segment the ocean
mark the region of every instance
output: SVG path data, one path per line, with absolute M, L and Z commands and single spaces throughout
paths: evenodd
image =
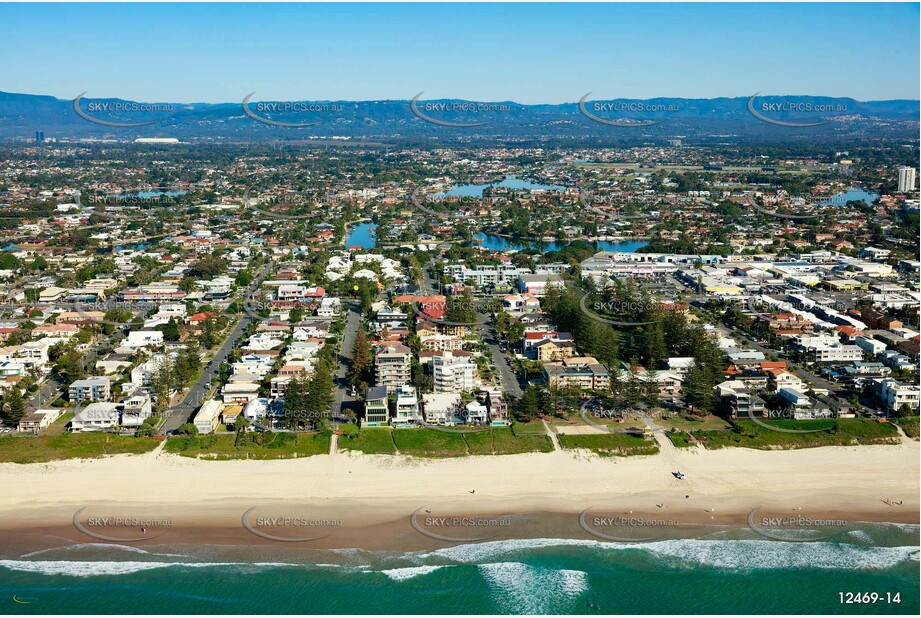
M 4 614 L 122 614 L 145 613 L 235 614 L 314 613 L 347 614 L 699 614 L 708 613 L 749 614 L 919 614 L 919 526 L 866 523 L 850 531 L 838 542 L 788 542 L 768 540 L 747 529 L 720 529 L 692 538 L 625 544 L 573 539 L 517 539 L 450 546 L 433 551 L 387 552 L 352 549 L 325 550 L 267 546 L 170 546 L 135 548 L 116 545 L 82 544 L 43 550 L 0 561 L 0 583 Z M 878 602 L 842 604 L 840 593 L 878 593 Z

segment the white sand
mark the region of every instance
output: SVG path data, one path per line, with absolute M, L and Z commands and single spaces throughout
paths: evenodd
M 238 513 L 241 506 L 293 501 L 309 503 L 317 512 L 336 513 L 348 520 L 375 523 L 399 519 L 421 507 L 435 506 L 467 513 L 579 512 L 589 507 L 657 512 L 659 505 L 703 522 L 710 512 L 743 514 L 758 506 L 787 510 L 805 509 L 812 513 L 836 513 L 890 521 L 919 521 L 919 443 L 908 441 L 892 446 L 828 447 L 790 451 L 667 449 L 652 457 L 602 458 L 584 452 L 560 451 L 551 453 L 425 460 L 391 456 L 368 456 L 351 453 L 278 461 L 199 461 L 155 451 L 142 456 L 123 455 L 93 460 L 73 460 L 42 464 L 0 464 L 0 530 L 69 523 L 74 511 L 84 506 L 127 505 L 147 511 L 181 512 L 184 521 L 210 520 L 223 511 Z M 682 482 L 671 475 L 676 469 L 687 474 Z M 888 506 L 883 500 L 903 501 L 901 506 Z

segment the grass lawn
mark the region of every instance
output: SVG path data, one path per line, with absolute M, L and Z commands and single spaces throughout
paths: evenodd
M 118 454 L 142 454 L 152 450 L 160 443 L 152 438 L 138 438 L 131 436 L 124 436 L 100 432 L 89 432 L 85 433 L 61 433 L 57 435 L 22 436 L 8 436 L 0 437 L 0 462 L 19 463 L 35 463 L 78 458 L 94 458 Z
M 527 435 L 546 435 L 546 430 L 543 424 L 540 420 L 537 420 L 524 423 L 515 422 L 513 426 L 515 434 L 520 436 Z
M 919 438 L 919 419 L 918 415 L 913 417 L 894 419 L 894 422 L 911 438 L 918 440 Z
M 392 434 L 393 430 L 387 427 L 373 427 L 362 429 L 353 439 L 346 436 L 340 436 L 338 443 L 338 448 L 342 450 L 353 450 L 362 452 L 366 454 L 395 454 L 396 450 L 393 440 Z
M 565 449 L 587 449 L 601 456 L 653 455 L 659 452 L 658 444 L 653 440 L 638 435 L 618 433 L 605 433 L 603 434 L 573 435 L 560 434 L 559 439 L 561 447 Z
M 414 428 L 412 429 L 393 429 L 393 438 L 396 445 L 401 454 L 423 457 L 439 457 L 462 456 L 467 454 L 467 446 L 462 432 L 442 431 L 426 428 Z
M 673 445 L 679 448 L 686 448 L 692 445 L 687 433 L 674 431 L 666 431 L 665 434 L 667 438 L 671 441 Z
M 805 430 L 823 429 L 812 433 L 788 433 L 770 430 L 751 421 L 733 421 L 733 430 L 696 431 L 692 433 L 709 449 L 716 449 L 726 447 L 741 447 L 765 450 L 806 448 L 825 446 L 837 446 L 867 444 L 898 444 L 900 440 L 897 430 L 891 423 L 879 423 L 874 420 L 857 418 L 853 419 L 785 420 L 773 420 L 761 422 L 784 429 Z
M 168 438 L 165 451 L 182 456 L 196 458 L 221 460 L 238 459 L 282 459 L 324 454 L 329 453 L 330 437 L 329 433 L 304 434 L 267 432 L 263 433 L 252 432 L 241 435 L 238 441 L 236 433 L 227 433 L 187 436 L 175 436 Z
M 654 421 L 657 425 L 665 429 L 676 429 L 682 431 L 709 430 L 719 430 L 731 428 L 731 424 L 726 420 L 714 415 L 698 416 L 684 414 L 680 414 L 672 417 L 655 418 Z
M 470 455 L 497 455 L 533 452 L 550 452 L 553 448 L 549 438 L 546 434 L 525 433 L 520 435 L 517 432 L 517 425 L 510 427 L 496 427 L 484 432 L 474 433 L 465 433 L 464 435 Z

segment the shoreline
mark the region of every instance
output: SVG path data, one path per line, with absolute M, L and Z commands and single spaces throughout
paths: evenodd
M 602 458 L 578 451 L 428 460 L 340 453 L 332 457 L 274 460 L 201 461 L 156 451 L 143 455 L 119 455 L 97 460 L 69 460 L 40 464 L 0 464 L 0 538 L 5 554 L 37 545 L 102 542 L 74 526 L 75 515 L 84 528 L 115 541 L 159 535 L 151 539 L 127 542 L 134 546 L 168 543 L 218 544 L 385 549 L 444 547 L 440 536 L 464 542 L 484 538 L 572 538 L 605 541 L 580 526 L 579 515 L 587 511 L 588 522 L 617 517 L 631 522 L 592 530 L 621 539 L 645 539 L 665 532 L 663 538 L 713 526 L 746 527 L 754 508 L 761 508 L 758 517 L 783 517 L 862 522 L 919 523 L 918 442 L 895 445 L 831 447 L 791 451 L 758 451 L 746 449 L 667 451 L 650 457 Z M 119 517 L 126 522 L 143 519 L 155 523 L 143 534 L 134 524 L 104 525 L 100 520 Z M 242 517 L 247 513 L 249 525 L 270 536 L 314 540 L 286 542 L 264 538 L 244 528 Z M 448 526 L 437 518 L 474 518 L 474 523 Z M 416 513 L 416 522 L 434 537 L 419 531 L 410 518 Z M 680 469 L 687 477 L 679 481 L 670 472 Z M 503 526 L 493 520 L 504 518 L 512 522 Z M 293 525 L 272 525 L 287 518 Z

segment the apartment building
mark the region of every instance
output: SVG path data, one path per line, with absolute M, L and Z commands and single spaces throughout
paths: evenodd
M 544 372 L 548 385 L 552 388 L 575 388 L 581 390 L 603 391 L 610 389 L 610 372 L 593 357 L 573 357 L 559 362 L 544 363 Z
M 389 387 L 394 389 L 409 383 L 411 378 L 411 366 L 412 352 L 408 347 L 400 344 L 391 344 L 383 346 L 379 349 L 375 358 L 375 373 L 377 385 Z
M 462 393 L 472 391 L 476 386 L 478 373 L 476 364 L 469 355 L 455 355 L 449 351 L 433 357 L 434 393 Z
M 110 382 L 109 378 L 97 376 L 75 381 L 69 386 L 68 397 L 71 402 L 96 401 L 108 401 L 111 397 Z
M 877 393 L 890 411 L 897 411 L 904 405 L 917 412 L 919 409 L 919 400 L 921 400 L 921 389 L 918 385 L 903 383 L 890 378 L 886 378 L 878 382 Z

